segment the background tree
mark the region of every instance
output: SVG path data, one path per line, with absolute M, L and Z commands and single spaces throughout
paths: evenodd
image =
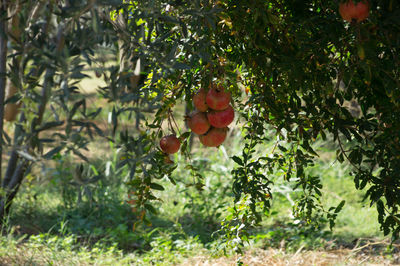
M 2 9 L 8 11 L 2 19 L 4 29 L 3 44 L 9 41 L 7 78 L 9 97 L 5 103 L 10 106 L 18 102 L 22 104 L 19 112 L 13 112 L 13 116 L 18 115 L 12 140 L 6 134 L 5 143 L 10 152 L 7 168 L 1 183 L 0 213 L 1 221 L 5 217 L 24 178 L 35 166 L 63 155 L 72 154 L 85 165 L 91 161 L 81 150 L 86 150 L 95 133 L 114 142 L 125 151 L 119 167 L 130 167 L 131 185 L 142 199 L 138 204 L 143 221 L 145 210 L 156 211 L 147 201 L 155 199 L 149 188 L 163 189 L 152 180 L 172 171 L 173 167 L 165 167 L 163 154 L 156 149 L 162 123 L 168 119 L 171 131 L 179 130 L 170 123 L 173 119 L 171 109 L 176 99 L 190 94 L 194 81 L 184 86 L 178 83 L 183 71 L 194 68 L 197 73 L 196 79 L 200 81 L 199 56 L 193 57 L 191 62 L 186 62 L 182 46 L 193 52 L 211 58 L 206 51 L 210 46 L 207 30 L 199 21 L 214 13 L 199 3 L 181 5 L 180 11 L 188 14 L 179 17 L 176 9 L 162 1 L 82 1 L 30 1 L 9 3 L 5 1 Z M 81 94 L 76 85 L 81 79 L 88 77 L 83 71 L 92 71 L 103 78 L 107 86 L 100 89 L 99 96 L 108 100 L 113 104 L 111 119 L 113 127 L 112 134 L 107 137 L 93 122 L 102 109 L 93 110 L 87 105 L 85 96 Z M 118 130 L 119 120 L 133 115 L 137 118 L 136 126 L 146 124 L 148 134 L 143 134 L 146 128 L 130 132 Z M 118 57 L 120 62 L 104 69 L 96 65 L 100 61 L 107 61 L 98 52 L 98 48 L 105 48 L 115 52 L 111 62 Z M 157 111 L 154 122 L 144 121 L 143 113 L 151 113 Z M 78 166 L 76 172 L 78 178 L 83 167 Z M 83 182 L 95 182 L 101 175 Z M 3 56 L 7 55 L 7 46 L 1 50 Z M 184 42 L 182 36 L 188 36 Z M 189 29 L 193 32 L 188 37 Z
M 87 144 L 84 138 L 80 139 L 80 132 L 86 128 L 90 133 L 91 127 L 95 127 L 93 123 L 80 122 L 81 118 L 95 117 L 96 113 L 87 114 L 84 100 L 78 96 L 73 95 L 76 89 L 73 85 L 76 80 L 82 79 L 85 75 L 81 73 L 83 59 L 79 57 L 85 53 L 86 59 L 90 63 L 89 54 L 92 48 L 101 41 L 98 34 L 90 38 L 82 38 L 89 24 L 92 31 L 93 23 L 84 18 L 89 12 L 94 10 L 93 1 L 82 5 L 79 11 L 68 2 L 62 5 L 51 1 L 3 1 L 4 10 L 9 11 L 3 13 L 2 21 L 5 25 L 5 34 L 11 47 L 8 54 L 7 88 L 8 96 L 6 108 L 5 119 L 12 121 L 18 113 L 16 102 L 20 100 L 21 109 L 18 120 L 15 124 L 13 139 L 5 135 L 4 142 L 7 146 L 10 153 L 6 170 L 1 183 L 2 191 L 0 198 L 0 221 L 8 213 L 13 199 L 18 191 L 24 177 L 36 163 L 49 159 L 63 148 L 80 156 L 79 148 L 84 148 Z M 51 130 L 65 124 L 65 134 L 54 134 L 49 138 L 42 133 L 47 130 Z M 82 112 L 82 117 L 74 121 L 74 116 L 78 110 Z

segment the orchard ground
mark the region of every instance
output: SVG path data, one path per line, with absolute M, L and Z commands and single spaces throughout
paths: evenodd
M 15 202 L 8 225 L 0 239 L 0 265 L 42 265 L 46 264 L 107 265 L 180 265 L 235 265 L 239 257 L 230 249 L 223 250 L 223 241 L 218 234 L 212 235 L 218 228 L 233 200 L 231 189 L 232 179 L 230 172 L 235 166 L 230 157 L 242 151 L 242 137 L 239 124 L 235 121 L 224 144 L 219 149 L 203 147 L 195 136 L 191 154 L 191 163 L 199 167 L 204 178 L 204 189 L 198 192 L 193 185 L 193 179 L 186 168 L 187 160 L 179 153 L 170 157 L 179 165 L 172 177 L 177 181 L 176 187 L 166 179 L 161 182 L 166 189 L 157 194 L 164 201 L 158 203 L 159 214 L 151 216 L 151 224 L 138 226 L 133 232 L 133 223 L 137 220 L 128 203 L 128 192 L 125 184 L 128 172 L 116 168 L 119 149 L 99 139 L 89 152 L 103 155 L 89 165 L 84 171 L 88 178 L 101 170 L 107 174 L 95 183 L 80 184 L 74 181 L 75 163 L 71 157 L 60 157 L 55 165 L 35 169 L 27 178 Z M 400 264 L 399 243 L 389 244 L 389 239 L 380 232 L 375 208 L 362 201 L 363 193 L 355 190 L 352 178 L 349 174 L 349 166 L 335 161 L 335 148 L 332 143 L 320 141 L 314 148 L 319 152 L 320 160 L 310 171 L 322 177 L 324 187 L 321 202 L 328 208 L 346 199 L 345 207 L 338 215 L 335 228 L 331 232 L 326 221 L 321 219 L 318 225 L 305 223 L 292 217 L 292 207 L 298 193 L 290 188 L 295 184 L 283 180 L 283 176 L 274 176 L 273 206 L 270 215 L 265 217 L 261 227 L 253 228 L 249 243 L 241 260 L 247 265 L 310 265 L 353 264 L 393 265 Z M 90 101 L 94 106 L 104 106 L 102 115 L 96 123 L 104 129 L 111 127 L 108 123 L 109 106 L 93 97 Z M 94 78 L 85 80 L 81 85 L 82 91 L 86 91 L 89 97 L 94 95 L 96 86 L 102 86 Z M 175 108 L 176 119 L 184 132 L 183 114 L 184 102 Z M 273 151 L 274 143 L 266 143 L 259 150 L 260 155 Z M 128 122 L 121 126 L 133 131 L 135 127 Z

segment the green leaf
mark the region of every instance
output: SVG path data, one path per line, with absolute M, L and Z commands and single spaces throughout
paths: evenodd
M 157 214 L 157 211 L 152 205 L 148 204 L 144 204 L 144 207 L 152 213 L 155 214 Z
M 173 179 L 171 175 L 167 175 L 168 178 L 173 185 L 176 185 L 176 183 L 174 179 Z
M 242 166 L 244 165 L 242 161 L 239 157 L 235 156 L 231 157 L 236 163 Z
M 157 190 L 163 191 L 164 189 L 165 191 L 164 187 L 156 183 L 151 183 L 150 186 L 150 188 Z
M 60 152 L 64 147 L 65 146 L 60 146 L 53 148 L 53 149 L 46 153 L 43 157 L 46 159 L 52 159 L 54 155 Z
M 183 70 L 189 70 L 192 68 L 188 65 L 183 63 L 176 62 L 173 66 L 174 69 Z
M 340 127 L 339 128 L 339 129 L 348 140 L 351 141 L 351 139 L 352 139 L 350 134 L 348 130 L 344 128 Z
M 334 212 L 335 213 L 337 214 L 338 213 L 341 211 L 345 203 L 345 200 L 342 200 L 336 208 Z
M 280 145 L 278 145 L 278 148 L 283 152 L 287 152 L 287 149 L 284 147 Z
M 16 103 L 22 98 L 20 94 L 16 93 L 18 94 L 16 94 L 11 97 L 7 98 L 7 99 L 4 103 L 4 105 L 9 104 L 14 104 Z
M 80 151 L 76 149 L 72 149 L 72 152 L 83 160 L 87 162 L 89 162 L 87 157 L 83 155 Z
M 183 139 L 187 139 L 191 134 L 191 132 L 189 131 L 187 132 L 186 132 L 182 134 L 181 134 L 179 138 Z
M 38 129 L 35 131 L 39 132 L 53 128 L 60 126 L 64 124 L 64 121 L 54 121 L 52 122 L 48 122 L 44 124 Z
M 317 157 L 319 156 L 311 147 L 308 142 L 309 141 L 303 141 L 302 147 L 306 149 L 305 150 L 312 154 L 313 155 L 317 156 Z

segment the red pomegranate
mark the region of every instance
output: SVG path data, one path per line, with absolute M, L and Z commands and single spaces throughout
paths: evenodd
M 362 0 L 355 4 L 354 4 L 353 0 L 350 0 L 345 2 L 341 2 L 339 5 L 339 12 L 343 19 L 351 23 L 354 19 L 358 22 L 360 22 L 364 20 L 369 16 L 369 12 L 370 6 L 369 1 L 365 0 Z
M 202 112 L 203 112 L 207 111 L 208 107 L 208 106 L 206 103 L 206 97 L 207 93 L 204 88 L 200 88 L 193 97 L 193 104 L 196 108 L 198 110 Z
M 223 128 L 228 126 L 234 119 L 234 110 L 230 104 L 227 109 L 220 111 L 210 111 L 207 113 L 207 117 L 210 124 L 214 127 L 219 128 Z
M 178 138 L 175 135 L 171 134 L 172 135 L 165 136 L 161 138 L 160 143 L 160 147 L 163 152 L 169 154 L 171 154 L 175 153 L 179 150 L 180 146 L 180 142 Z
M 207 132 L 210 128 L 210 124 L 205 113 L 198 111 L 194 111 L 187 117 L 186 118 L 187 124 L 190 129 L 195 133 L 199 135 L 201 135 Z
M 227 108 L 229 104 L 231 99 L 231 95 L 230 92 L 225 91 L 224 87 L 220 85 L 216 85 L 218 86 L 212 86 L 208 92 L 206 98 L 206 102 L 209 107 L 210 108 L 214 110 L 223 110 Z
M 200 135 L 199 137 L 200 141 L 204 146 L 211 147 L 217 147 L 221 145 L 224 141 L 227 135 L 228 128 L 212 128 L 204 135 Z

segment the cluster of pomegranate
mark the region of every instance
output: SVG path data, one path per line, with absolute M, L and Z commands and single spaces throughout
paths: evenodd
M 351 0 L 339 3 L 339 12 L 343 19 L 349 22 L 356 21 L 356 22 L 360 22 L 364 20 L 369 16 L 369 12 L 370 6 L 369 1 L 365 0 L 358 1 L 356 4 Z
M 200 142 L 205 146 L 210 147 L 217 147 L 223 143 L 227 135 L 228 129 L 227 125 L 231 124 L 234 119 L 234 110 L 230 104 L 231 98 L 231 94 L 221 85 L 212 85 L 207 92 L 203 87 L 193 96 L 193 103 L 196 109 L 196 110 L 186 117 L 187 125 L 195 134 L 199 135 Z
M 193 103 L 196 109 L 192 113 L 185 117 L 188 126 L 195 134 L 199 135 L 200 142 L 205 146 L 210 147 L 217 147 L 225 141 L 228 130 L 228 125 L 231 124 L 234 119 L 234 110 L 230 104 L 231 99 L 231 95 L 222 85 L 214 85 L 207 91 L 203 88 L 197 91 L 193 98 Z M 167 154 L 172 154 L 178 152 L 181 144 L 179 139 L 173 134 L 162 137 L 160 141 L 160 147 L 163 152 Z

